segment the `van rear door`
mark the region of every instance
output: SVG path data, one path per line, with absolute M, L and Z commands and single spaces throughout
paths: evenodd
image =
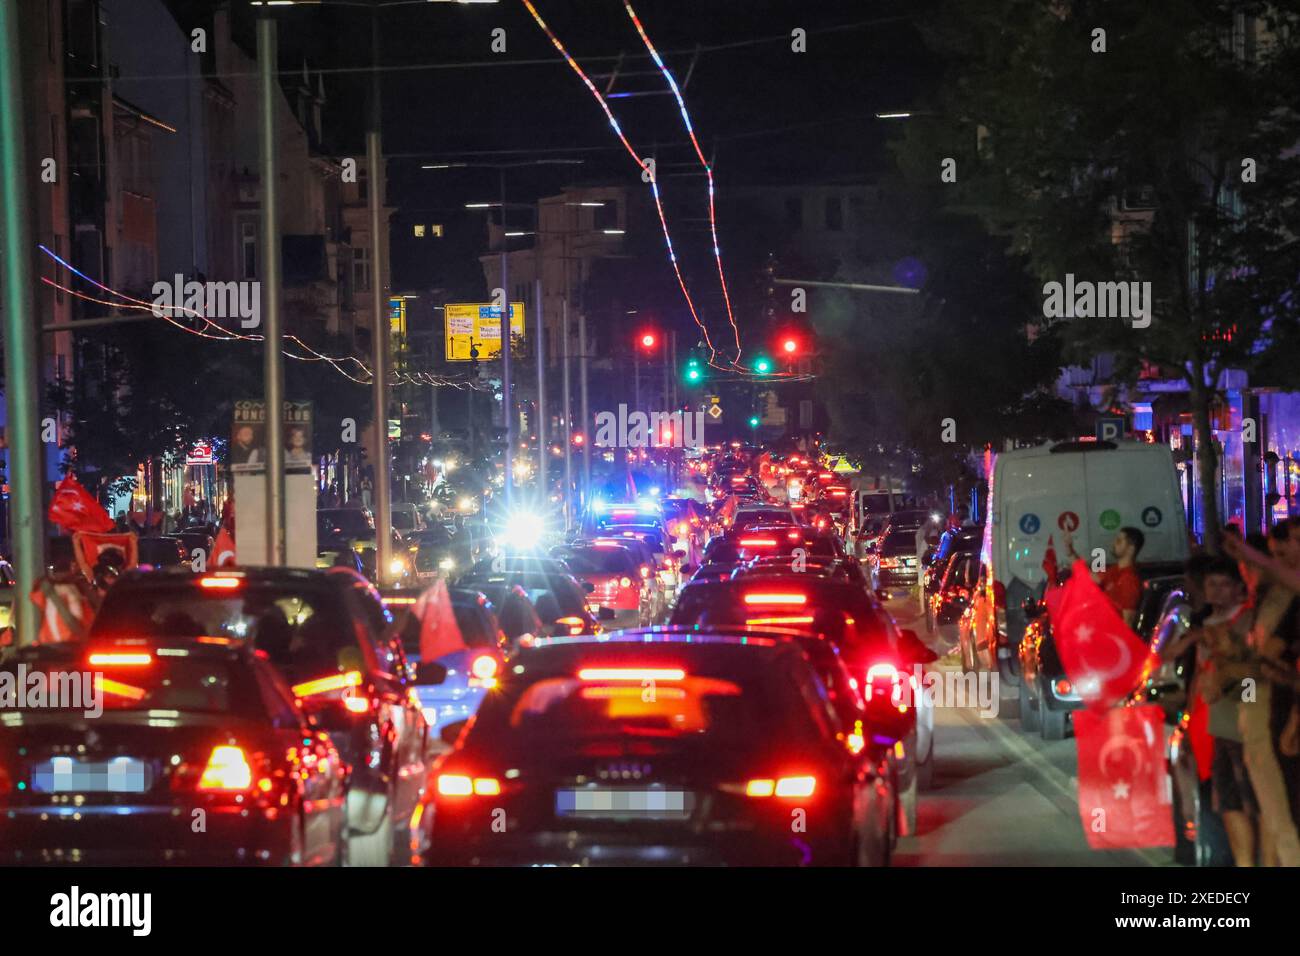
M 1177 478 L 1169 449 L 1163 445 L 1125 444 L 1112 450 L 1098 450 L 1084 454 L 1088 510 L 1086 521 L 1088 549 L 1105 548 L 1108 554 L 1116 531 L 1122 527 L 1131 526 L 1141 531 L 1146 540 L 1138 562 L 1184 561 L 1188 554 L 1188 542 Z M 1082 536 L 1076 535 L 1081 541 L 1076 546 L 1083 555 Z

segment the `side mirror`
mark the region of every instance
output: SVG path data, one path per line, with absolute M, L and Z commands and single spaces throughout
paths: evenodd
M 442 664 L 436 661 L 422 661 L 415 665 L 415 679 L 414 683 L 418 686 L 431 686 L 441 684 L 447 679 L 447 668 Z
M 902 629 L 900 633 L 900 650 L 905 660 L 910 663 L 928 664 L 932 663 L 938 659 L 938 654 L 924 643 L 915 631 L 910 629 Z
M 451 747 L 454 747 L 465 727 L 468 721 L 462 720 L 444 726 L 441 730 L 439 735 L 442 742 Z
M 613 621 L 616 617 L 616 613 L 614 609 L 609 607 L 601 606 L 598 610 L 598 619 L 602 621 Z

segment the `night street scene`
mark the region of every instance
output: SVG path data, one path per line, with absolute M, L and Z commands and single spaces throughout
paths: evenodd
M 0 0 L 0 862 L 29 897 L 7 920 L 162 938 L 231 904 L 229 867 L 251 868 L 242 906 L 291 939 L 288 916 L 329 887 L 318 927 L 364 929 L 360 877 L 339 871 L 324 884 L 264 883 L 252 871 L 283 866 L 425 869 L 373 885 L 394 902 L 453 894 L 502 900 L 626 890 L 673 912 L 649 867 L 735 868 L 698 888 L 796 893 L 828 911 L 930 919 L 959 907 L 1011 940 L 1165 927 L 1231 940 L 1286 918 L 1276 882 L 1227 869 L 1300 866 L 1300 1 L 1243 0 Z M 605 886 L 510 876 L 499 868 L 617 867 Z M 905 869 L 884 875 L 744 876 L 756 867 Z

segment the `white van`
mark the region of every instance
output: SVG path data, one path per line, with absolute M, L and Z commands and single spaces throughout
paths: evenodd
M 986 591 L 981 597 L 991 602 L 997 614 L 974 614 L 999 630 L 999 664 L 1014 656 L 1026 623 L 1020 604 L 1027 598 L 1040 596 L 1047 580 L 1042 564 L 1050 537 L 1061 568 L 1070 563 L 1063 538 L 1071 530 L 1077 554 L 1090 561 L 1095 548 L 1104 550 L 1108 559 L 1116 531 L 1129 525 L 1142 531 L 1145 541 L 1138 563 L 1185 561 L 1189 553 L 1188 536 L 1177 475 L 1168 446 L 1134 441 L 1080 441 L 1053 443 L 1001 453 L 996 457 L 984 551 Z

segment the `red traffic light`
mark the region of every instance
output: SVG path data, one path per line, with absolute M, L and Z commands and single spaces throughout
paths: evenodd
M 793 354 L 798 351 L 799 345 L 798 340 L 792 337 L 787 337 L 782 341 L 781 346 L 782 351 L 787 354 Z
M 658 340 L 654 332 L 647 331 L 641 334 L 639 338 L 639 343 L 641 347 L 647 350 L 651 350 L 656 347 Z

